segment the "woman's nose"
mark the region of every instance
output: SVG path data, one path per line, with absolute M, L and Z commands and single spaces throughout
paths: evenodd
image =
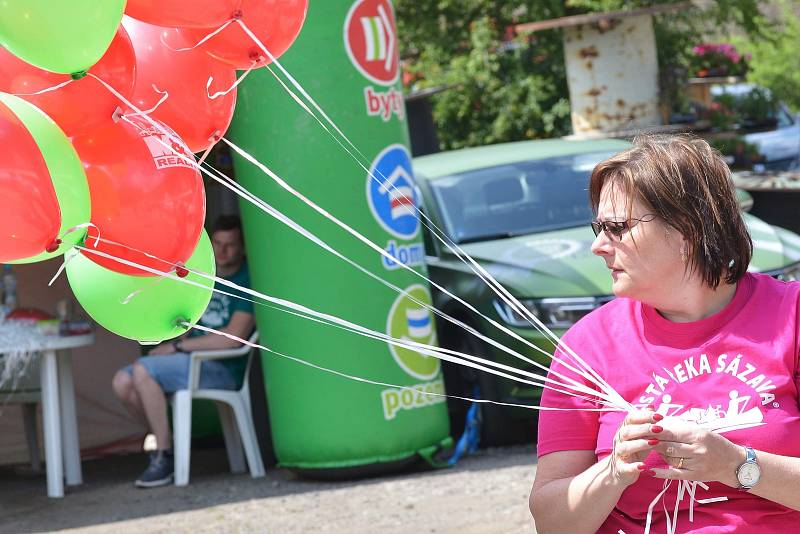
M 603 230 L 597 234 L 595 239 L 592 243 L 590 248 L 592 253 L 599 256 L 603 256 L 608 255 L 612 253 L 612 245 L 610 240 Z

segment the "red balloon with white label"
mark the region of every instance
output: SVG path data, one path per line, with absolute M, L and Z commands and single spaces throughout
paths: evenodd
M 92 210 L 91 221 L 96 228 L 90 228 L 86 241 L 87 248 L 163 272 L 172 271 L 190 257 L 198 242 L 205 218 L 205 195 L 202 178 L 194 164 L 194 157 L 183 141 L 161 122 L 158 129 L 143 117 L 130 117 L 94 129 L 73 139 L 73 144 L 85 168 L 90 190 Z M 100 265 L 119 273 L 152 277 L 157 274 L 84 250 L 87 256 Z

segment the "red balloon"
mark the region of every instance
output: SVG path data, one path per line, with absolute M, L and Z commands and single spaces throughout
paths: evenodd
M 32 257 L 43 252 L 57 239 L 61 221 L 61 212 L 48 168 L 39 148 L 26 127 L 6 105 L 0 103 L 0 144 L 3 148 L 3 159 L 0 168 L 0 263 Z
M 177 38 L 178 29 L 155 26 L 125 16 L 123 23 L 133 42 L 136 56 L 136 79 L 132 101 L 139 109 L 149 109 L 162 97 L 152 87 L 168 92 L 168 97 L 150 116 L 164 122 L 174 130 L 193 152 L 203 151 L 214 144 L 211 137 L 224 135 L 232 118 L 236 101 L 236 90 L 212 100 L 209 95 L 229 89 L 236 82 L 236 72 L 229 66 L 214 60 L 199 49 L 177 52 L 165 43 Z M 213 77 L 213 82 L 207 90 L 208 77 Z
M 40 108 L 60 126 L 68 136 L 72 136 L 103 121 L 108 121 L 117 107 L 125 105 L 99 82 L 88 76 L 78 79 L 59 89 L 33 96 L 28 95 L 57 85 L 70 79 L 69 75 L 54 73 L 29 65 L 0 46 L 0 91 L 15 94 Z M 103 57 L 88 71 L 104 81 L 127 98 L 133 93 L 135 59 L 133 48 L 126 31 L 120 27 Z
M 303 25 L 307 13 L 308 0 L 242 0 L 240 11 L 241 19 L 276 59 L 283 54 L 291 45 L 297 37 Z M 199 46 L 213 57 L 231 65 L 238 69 L 246 69 L 252 66 L 264 66 L 270 62 L 259 46 L 251 39 L 239 25 L 234 23 Z M 190 43 L 197 43 L 210 33 L 208 29 L 182 28 L 179 33 Z
M 85 167 L 89 185 L 92 207 L 91 222 L 99 229 L 90 228 L 85 247 L 93 249 L 98 231 L 101 238 L 118 244 L 100 241 L 96 249 L 107 254 L 161 271 L 174 270 L 173 264 L 188 260 L 198 243 L 205 217 L 205 196 L 202 179 L 196 168 L 174 154 L 173 149 L 193 161 L 193 155 L 176 135 L 167 136 L 140 117 L 131 117 L 136 126 L 122 120 L 104 125 L 74 138 L 73 144 Z M 154 274 L 83 250 L 90 259 L 100 265 L 123 274 L 150 276 Z M 152 255 L 156 260 L 131 248 Z
M 144 22 L 156 25 L 175 27 L 217 27 L 232 18 L 234 13 L 238 10 L 241 0 L 128 0 L 125 11 L 127 15 Z

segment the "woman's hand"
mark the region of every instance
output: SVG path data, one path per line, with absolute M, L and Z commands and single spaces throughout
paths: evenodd
M 670 467 L 665 469 L 653 469 L 656 478 L 702 481 L 717 481 L 732 487 L 740 486 L 735 474 L 736 469 L 745 459 L 744 448 L 733 443 L 721 435 L 704 429 L 695 423 L 672 417 L 667 417 L 659 424 L 664 428 L 658 435 L 660 442 L 655 448 L 658 453 Z
M 655 424 L 664 418 L 660 414 L 656 414 L 651 410 L 638 410 L 629 412 L 619 429 L 614 439 L 614 446 L 610 460 L 612 473 L 616 480 L 626 485 L 633 484 L 645 469 L 644 461 L 650 453 L 660 442 L 654 435 L 654 429 L 660 429 Z M 646 474 L 653 475 L 651 471 Z

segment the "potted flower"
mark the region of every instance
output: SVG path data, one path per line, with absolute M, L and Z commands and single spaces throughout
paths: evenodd
M 691 68 L 697 77 L 745 76 L 748 67 L 747 63 L 750 58 L 749 54 L 745 55 L 740 54 L 732 44 L 721 44 L 707 43 L 695 46 L 692 50 Z

